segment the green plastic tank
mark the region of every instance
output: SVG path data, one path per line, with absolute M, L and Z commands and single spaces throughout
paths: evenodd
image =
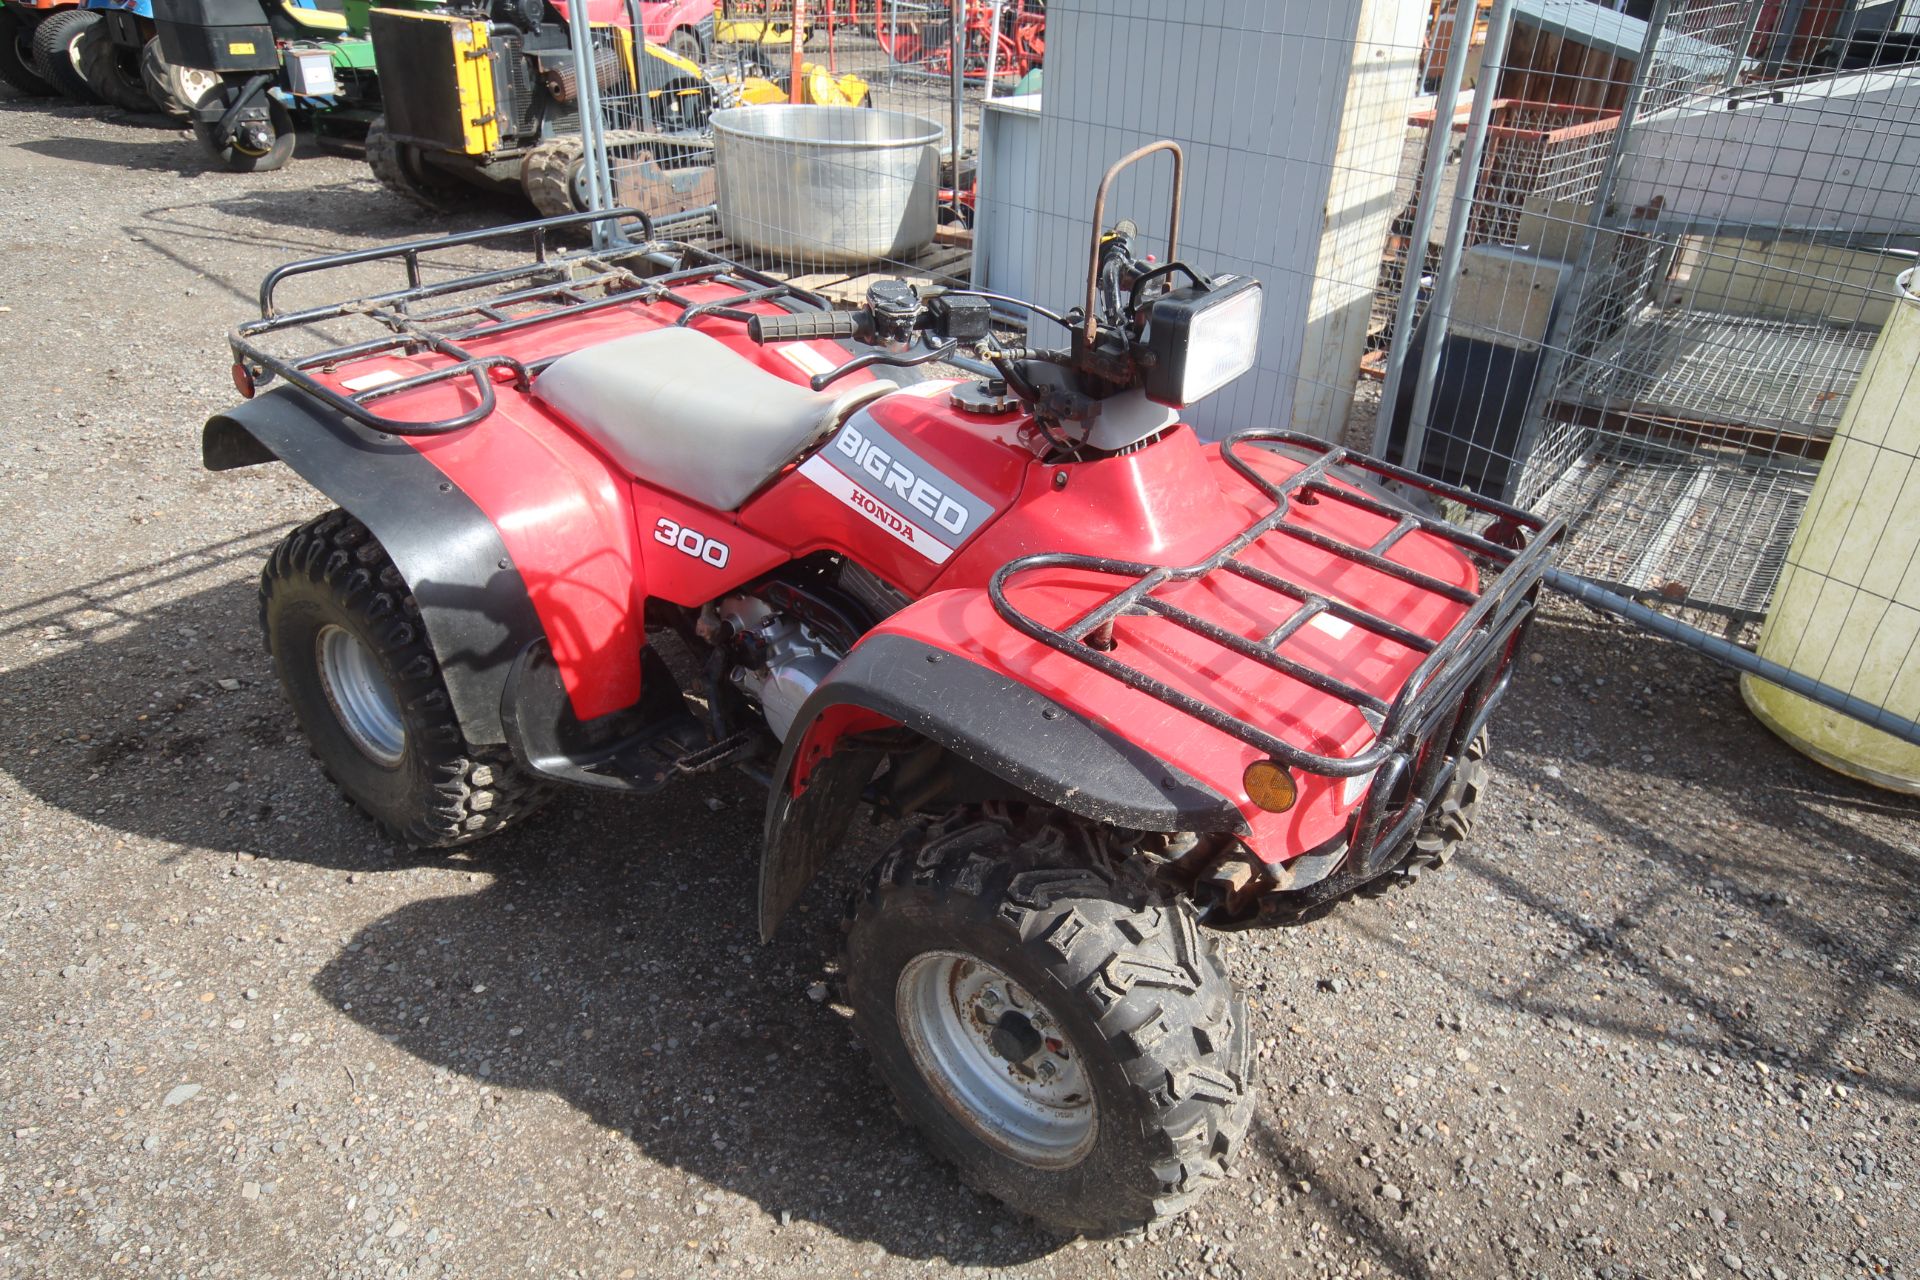
M 1920 299 L 1914 295 L 1915 273 L 1911 269 L 1896 280 L 1896 301 L 1844 413 L 1789 550 L 1759 645 L 1759 655 L 1908 718 L 1920 718 Z M 1908 794 L 1920 794 L 1920 748 L 1749 675 L 1740 683 L 1747 706 L 1773 731 L 1814 760 L 1849 776 Z

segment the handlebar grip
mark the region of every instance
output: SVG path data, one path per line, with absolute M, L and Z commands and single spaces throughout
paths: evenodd
M 747 325 L 749 337 L 756 343 L 778 342 L 797 340 L 855 338 L 861 336 L 866 327 L 862 313 L 851 311 L 811 311 L 794 314 L 773 316 L 757 315 L 750 317 Z

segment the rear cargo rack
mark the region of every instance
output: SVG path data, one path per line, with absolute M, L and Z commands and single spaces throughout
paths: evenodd
M 995 572 L 988 589 L 995 610 L 1015 629 L 1261 751 L 1276 762 L 1318 775 L 1348 779 L 1378 772 L 1353 835 L 1356 850 L 1392 843 L 1416 825 L 1464 746 L 1479 732 L 1505 684 L 1511 643 L 1529 618 L 1553 552 L 1564 536 L 1564 525 L 1327 442 L 1279 429 L 1255 429 L 1236 434 L 1220 445 L 1224 461 L 1274 503 L 1273 509 L 1194 565 L 1171 567 L 1066 553 L 1044 553 L 1016 559 Z M 1122 616 L 1155 616 L 1351 706 L 1375 729 L 1372 745 L 1349 757 L 1314 752 L 1208 702 L 1168 685 L 1114 657 L 1113 627 Z M 1352 601 L 1335 599 L 1237 558 L 1268 535 L 1289 538 L 1453 601 L 1466 610 L 1444 639 L 1424 637 Z M 1301 628 L 1323 613 L 1423 656 L 1396 696 L 1388 701 L 1278 652 Z M 1258 640 L 1237 634 L 1156 595 L 1160 587 L 1226 573 L 1292 601 L 1294 610 Z M 1022 611 L 1008 599 L 1007 586 L 1022 575 L 1045 569 L 1069 569 L 1132 580 L 1066 626 L 1050 627 Z M 1289 520 L 1295 500 L 1339 502 L 1395 521 L 1392 529 L 1370 546 L 1353 545 Z M 1403 483 L 1489 519 L 1480 534 L 1339 484 L 1337 468 Z M 1439 538 L 1468 555 L 1480 571 L 1479 591 L 1436 579 L 1387 557 L 1397 543 L 1416 530 Z M 1251 467 L 1240 450 L 1270 442 L 1318 455 L 1286 479 L 1276 481 Z M 1444 729 L 1448 740 L 1439 753 L 1426 749 Z M 1390 806 L 1397 815 L 1391 829 L 1382 830 Z
M 228 334 L 237 379 L 246 395 L 276 376 L 356 422 L 397 436 L 433 436 L 470 427 L 495 410 L 494 371 L 503 369 L 522 390 L 550 358 L 526 363 L 504 355 L 475 355 L 468 346 L 538 325 L 621 305 L 664 302 L 681 307 L 680 325 L 710 314 L 745 322 L 748 304 L 786 301 L 807 309 L 830 309 L 829 300 L 691 244 L 656 238 L 653 220 L 636 210 L 618 209 L 561 216 L 289 262 L 268 273 L 259 288 L 260 318 L 243 323 Z M 279 309 L 278 290 L 291 279 L 384 262 L 404 270 L 404 287 L 285 312 Z M 314 377 L 345 364 L 386 355 L 413 356 L 434 351 L 453 362 L 417 375 L 342 394 Z M 370 406 L 380 400 L 438 383 L 469 384 L 477 403 L 458 415 L 429 422 L 382 415 Z M 422 262 L 430 254 L 470 246 L 495 246 L 518 240 L 530 246 L 531 258 L 512 265 L 428 282 Z M 268 351 L 261 340 L 345 319 L 370 319 L 388 332 L 370 339 L 289 356 Z M 604 250 L 555 250 L 559 234 L 637 220 L 643 233 L 641 242 Z M 695 302 L 679 290 L 700 283 L 722 283 L 738 293 Z

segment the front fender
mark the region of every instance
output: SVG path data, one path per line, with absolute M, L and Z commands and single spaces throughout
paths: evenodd
M 786 738 L 769 807 L 760 878 L 760 919 L 763 936 L 768 938 L 840 841 L 881 754 L 857 736 L 871 729 L 903 727 L 1037 799 L 1103 824 L 1154 831 L 1247 831 L 1235 802 L 1076 710 L 956 651 L 900 632 L 924 600 L 868 634 L 807 701 Z

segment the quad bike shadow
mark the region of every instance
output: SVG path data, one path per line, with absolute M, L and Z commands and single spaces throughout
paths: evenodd
M 197 553 L 184 584 L 215 575 L 228 580 L 124 611 L 108 600 L 168 591 L 166 566 L 0 612 L 0 637 L 29 638 L 39 649 L 0 672 L 0 744 L 11 778 L 40 802 L 159 847 L 160 862 L 214 852 L 369 874 L 456 863 L 494 878 L 481 892 L 411 903 L 368 926 L 312 979 L 315 990 L 355 1021 L 421 1059 L 497 1090 L 554 1092 L 603 1127 L 627 1133 L 648 1159 L 687 1173 L 686 1201 L 716 1190 L 848 1239 L 872 1241 L 897 1254 L 1005 1267 L 1057 1248 L 1060 1241 L 965 1187 L 898 1121 L 834 1007 L 808 998 L 844 885 L 819 885 L 772 947 L 758 941 L 752 909 L 763 792 L 727 773 L 644 800 L 564 795 L 535 820 L 457 854 L 403 849 L 339 799 L 313 765 L 253 630 L 255 580 L 233 577 L 229 560 L 256 561 L 257 539 Z
M 838 918 L 836 886 L 814 893 L 783 937 L 764 947 L 754 933 L 752 850 L 762 813 L 748 789 L 723 783 L 703 789 L 727 806 L 716 814 L 688 788 L 647 804 L 643 816 L 624 806 L 570 806 L 500 840 L 522 846 L 522 861 L 490 861 L 498 876 L 481 892 L 410 903 L 367 927 L 314 977 L 314 990 L 363 1026 L 426 1062 L 455 1071 L 493 1092 L 541 1091 L 563 1098 L 601 1128 L 622 1133 L 651 1162 L 686 1174 L 668 1193 L 685 1214 L 707 1195 L 749 1201 L 767 1218 L 804 1224 L 845 1240 L 873 1242 L 894 1255 L 987 1266 L 1011 1266 L 1059 1248 L 1064 1240 L 964 1186 L 895 1115 L 840 1009 L 808 997 Z M 629 847 L 643 820 L 647 835 L 644 857 Z M 722 1199 L 712 1212 L 738 1216 Z

